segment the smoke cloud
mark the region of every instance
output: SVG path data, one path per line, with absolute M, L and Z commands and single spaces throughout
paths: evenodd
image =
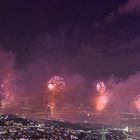
M 127 14 L 136 12 L 140 12 L 140 1 L 138 0 L 128 0 L 128 1 L 124 6 L 120 6 L 118 12 L 121 14 Z

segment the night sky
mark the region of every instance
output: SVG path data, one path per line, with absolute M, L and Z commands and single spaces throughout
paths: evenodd
M 140 4 L 139 0 L 80 0 L 82 1 L 76 0 L 51 0 L 53 1 L 45 0 L 38 1 L 36 0 L 16 0 L 12 1 L 0 1 L 0 40 L 1 48 L 7 51 L 12 51 L 16 57 L 16 67 L 20 69 L 27 68 L 32 63 L 37 63 L 37 61 L 43 61 L 44 70 L 46 65 L 50 67 L 53 72 L 62 73 L 65 71 L 72 73 L 77 73 L 85 76 L 94 78 L 107 77 L 113 74 L 122 78 L 126 78 L 130 75 L 136 73 L 140 68 L 140 64 L 139 60 L 140 54 L 140 49 L 139 45 L 140 41 L 140 17 L 139 19 L 140 11 Z
M 129 108 L 134 99 L 140 92 L 139 84 L 140 82 L 140 32 L 140 0 L 49 0 L 10 0 L 4 1 L 0 1 L 0 82 L 8 78 L 10 84 L 5 86 L 6 90 L 12 89 L 16 86 L 16 93 L 20 93 L 22 92 L 28 94 L 42 93 L 45 83 L 52 77 L 56 75 L 63 77 L 67 85 L 67 93 L 63 100 L 72 104 L 90 104 L 91 99 L 97 92 L 93 93 L 92 89 L 98 81 L 104 81 L 106 85 L 111 78 L 115 81 L 110 89 L 111 94 L 111 101 L 121 109 Z M 115 83 L 117 78 L 120 83 Z M 9 72 L 13 76 L 9 77 Z

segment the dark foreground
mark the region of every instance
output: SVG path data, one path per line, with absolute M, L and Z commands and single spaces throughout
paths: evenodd
M 129 140 L 128 136 L 123 130 L 119 129 L 112 129 L 112 128 L 108 126 L 104 126 L 96 124 L 80 123 L 72 123 L 61 121 L 59 121 L 48 119 L 45 121 L 35 121 L 25 118 L 12 115 L 0 115 L 0 139 L 6 139 L 13 140 L 17 139 L 26 140 L 34 139 L 53 140 L 125 140 L 123 139 Z

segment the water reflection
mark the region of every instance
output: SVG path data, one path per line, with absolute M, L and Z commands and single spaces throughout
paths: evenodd
M 22 96 L 15 99 L 15 101 L 8 104 L 7 105 L 6 103 L 4 107 L 1 103 L 0 110 L 0 112 L 4 114 L 6 113 L 11 114 L 19 114 L 17 115 L 33 118 L 44 118 L 48 116 L 49 116 L 49 112 L 50 112 L 48 107 L 48 103 L 43 100 L 43 96 L 35 95 L 33 96 Z
M 68 103 L 63 103 L 63 101 L 61 101 L 62 104 L 57 103 L 57 108 L 53 114 L 52 115 L 48 105 L 48 99 L 46 95 L 41 94 L 37 94 L 35 95 L 21 96 L 17 96 L 14 101 L 9 104 L 6 104 L 6 105 L 4 108 L 1 104 L 0 111 L 1 113 L 6 114 L 14 114 L 30 118 L 37 119 L 45 119 L 49 117 L 50 118 L 54 118 L 66 120 L 77 121 L 81 120 L 81 121 L 85 120 L 89 120 L 90 119 L 88 114 L 90 113 L 82 106 L 76 107 L 78 106 L 73 106 L 72 104 Z

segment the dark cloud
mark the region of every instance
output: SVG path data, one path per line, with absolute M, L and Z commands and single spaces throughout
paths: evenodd
M 118 8 L 112 11 L 106 16 L 105 17 L 104 23 L 107 23 L 116 22 L 116 19 L 117 21 L 119 16 L 120 18 L 120 16 L 125 19 L 127 19 L 123 17 L 127 16 L 130 18 L 128 19 L 133 19 L 136 15 L 136 18 L 138 18 L 137 15 L 139 15 L 140 9 L 140 1 L 138 0 L 128 0 L 123 2 L 117 7 Z
M 118 13 L 123 14 L 127 14 L 131 13 L 140 12 L 140 1 L 138 0 L 128 0 L 126 4 L 124 5 L 119 7 L 118 12 Z
M 140 41 L 140 37 L 137 37 L 129 41 L 127 41 L 127 43 L 122 44 L 113 50 L 114 51 L 110 53 L 113 53 L 114 55 L 117 54 L 121 54 L 119 55 L 124 54 L 131 55 L 135 54 L 139 54 L 140 52 L 140 46 L 139 48 Z

